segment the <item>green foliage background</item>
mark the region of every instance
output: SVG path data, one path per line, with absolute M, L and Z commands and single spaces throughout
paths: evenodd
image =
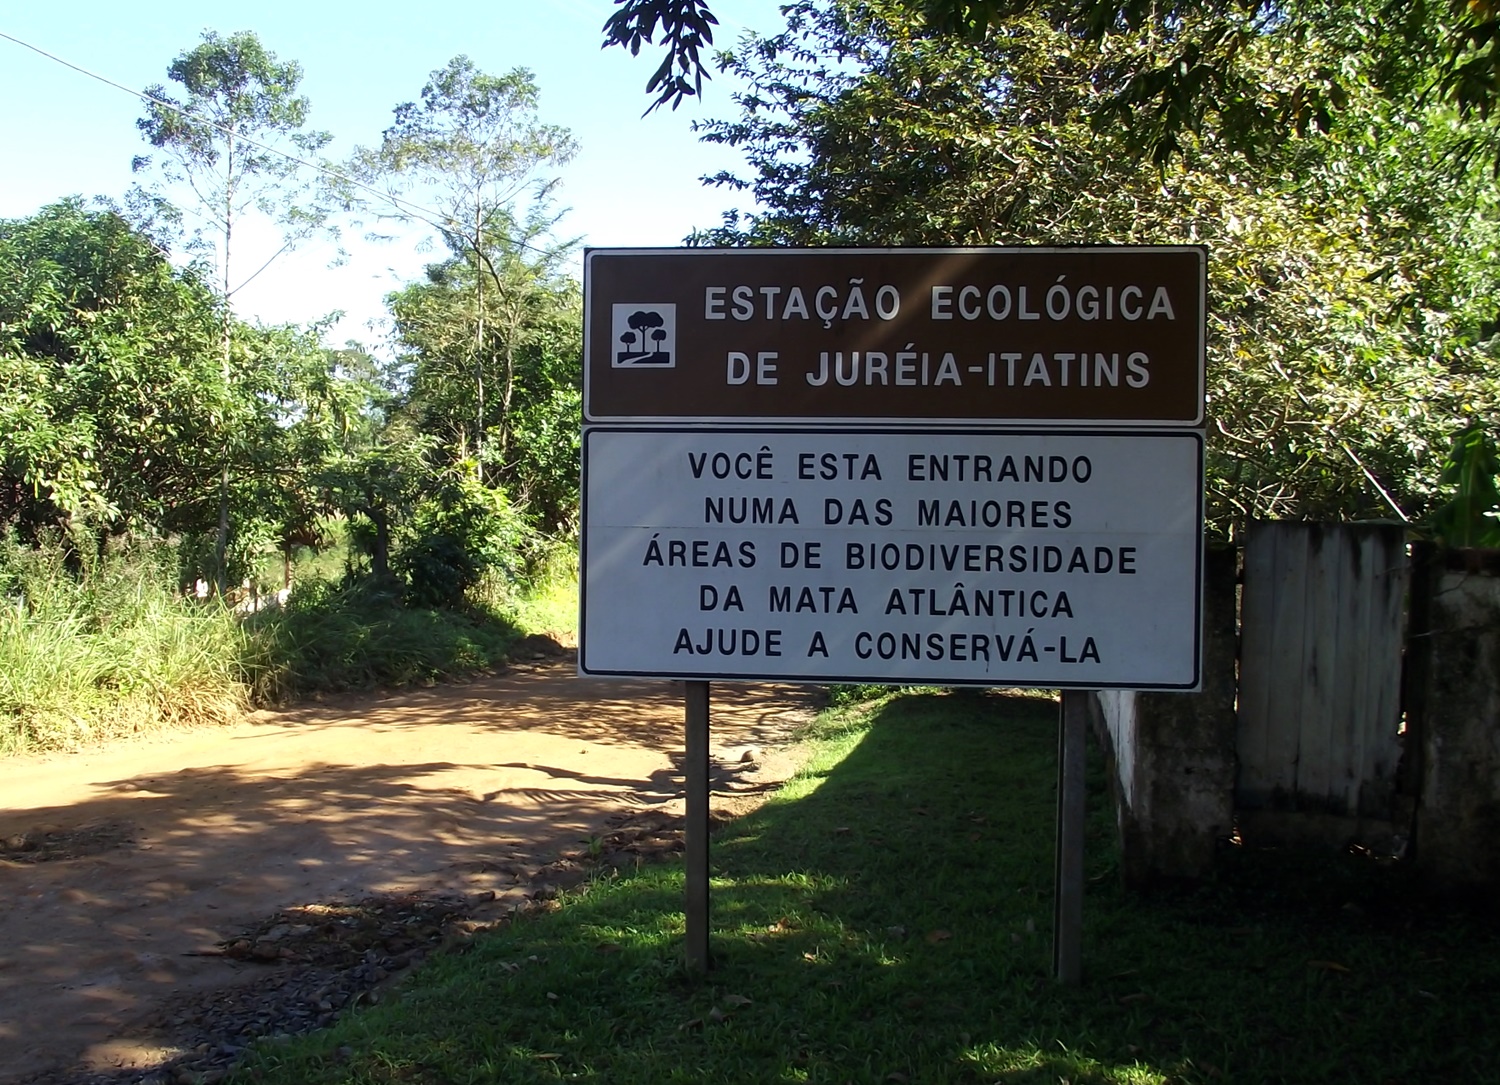
M 302 69 L 271 54 L 253 32 L 208 33 L 167 67 L 175 92 L 158 86 L 138 127 L 158 153 L 134 162 L 155 187 L 133 190 L 125 204 L 71 197 L 21 220 L 0 221 L 0 542 L 0 750 L 65 746 L 166 723 L 228 719 L 247 704 L 324 690 L 428 682 L 497 665 L 517 630 L 509 614 L 548 571 L 577 521 L 580 287 L 562 268 L 571 248 L 552 239 L 545 178 L 532 176 L 539 165 L 572 155 L 570 136 L 535 119 L 536 85 L 523 69 L 492 77 L 461 56 L 435 72 L 419 103 L 399 105 L 385 145 L 348 165 L 352 175 L 422 199 L 445 197 L 452 217 L 427 222 L 449 248 L 425 278 L 391 296 L 396 325 L 388 361 L 351 342 L 340 350 L 323 344 L 324 325 L 252 325 L 234 316 L 233 237 L 247 214 L 270 214 L 293 244 L 324 225 L 348 191 L 318 191 L 274 145 L 313 155 L 330 137 L 307 127 L 310 102 L 297 94 Z M 183 234 L 171 196 L 191 193 L 206 230 Z M 333 549 L 342 561 L 313 574 L 307 557 Z
M 195 630 L 229 700 L 360 683 L 420 681 L 495 657 L 488 602 L 523 598 L 577 529 L 582 299 L 552 199 L 576 143 L 538 114 L 539 87 L 524 69 L 492 75 L 463 55 L 436 69 L 375 146 L 358 149 L 338 182 L 319 189 L 283 159 L 241 140 L 251 132 L 312 155 L 329 140 L 311 127 L 298 64 L 277 59 L 253 33 L 208 33 L 175 59 L 139 127 L 154 153 L 136 164 L 156 184 L 116 202 L 71 197 L 0 227 L 0 505 L 9 683 L 0 711 L 12 720 L 64 719 L 63 704 L 154 703 L 170 718 L 164 690 L 201 688 L 124 652 L 123 621 L 162 628 L 161 661 L 173 657 L 174 630 Z M 1494 61 L 1489 7 L 1341 2 L 1154 5 L 947 4 L 913 0 L 798 0 L 785 6 L 783 32 L 742 38 L 719 62 L 745 81 L 727 117 L 702 124 L 702 137 L 738 149 L 745 167 L 712 181 L 753 193 L 759 206 L 692 237 L 709 245 L 1204 244 L 1210 253 L 1208 502 L 1213 531 L 1234 538 L 1251 518 L 1399 519 L 1452 544 L 1500 545 L 1500 482 L 1493 435 L 1500 410 L 1500 217 L 1493 166 L 1500 123 L 1482 82 Z M 335 223 L 397 218 L 431 229 L 440 247 L 422 279 L 392 292 L 389 351 L 324 344 L 325 326 L 259 326 L 235 318 L 230 253 L 236 221 L 268 211 L 293 242 Z M 234 617 L 286 583 L 300 560 L 338 545 L 315 585 L 304 575 L 280 616 Z M 109 649 L 39 694 L 39 678 L 67 657 L 58 637 Z M 671 95 L 689 88 L 702 37 L 658 74 Z M 658 0 L 631 0 L 609 24 L 625 43 Z M 208 232 L 181 232 L 183 182 L 192 182 Z M 702 5 L 657 25 L 671 36 L 706 32 Z M 438 660 L 394 648 L 407 635 L 445 644 Z M 201 581 L 216 589 L 213 607 L 188 598 Z M 152 605 L 121 603 L 122 583 Z M 437 613 L 453 636 L 420 625 Z
M 1243 120 L 1229 110 L 1174 132 L 1174 154 L 1160 162 L 1140 149 L 1138 130 L 1115 120 L 1119 102 L 1102 89 L 1182 44 L 1155 24 L 1097 41 L 1037 12 L 996 18 L 981 36 L 957 37 L 934 26 L 900 0 L 806 0 L 788 6 L 784 33 L 745 37 L 721 62 L 746 82 L 737 118 L 707 123 L 704 137 L 740 149 L 748 167 L 717 182 L 754 193 L 762 209 L 698 234 L 699 244 L 870 245 L 1198 243 L 1210 250 L 1208 509 L 1216 530 L 1233 536 L 1249 518 L 1425 520 L 1438 503 L 1445 457 L 1457 432 L 1476 422 L 1492 427 L 1500 402 L 1495 366 L 1496 198 L 1489 162 L 1463 153 L 1491 124 L 1420 96 L 1396 100 L 1382 90 L 1381 53 L 1345 51 L 1369 27 L 1353 5 L 1327 5 L 1317 35 L 1255 34 L 1233 60 L 1246 85 L 1293 83 L 1334 64 L 1342 71 L 1339 111 L 1304 134 L 1285 129 L 1275 142 L 1246 146 Z

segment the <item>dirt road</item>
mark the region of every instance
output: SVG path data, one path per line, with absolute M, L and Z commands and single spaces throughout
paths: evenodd
M 285 908 L 389 894 L 446 894 L 449 899 L 483 900 L 492 914 L 549 892 L 548 880 L 565 880 L 570 857 L 592 850 L 624 811 L 669 810 L 681 791 L 682 689 L 665 683 L 604 683 L 574 678 L 572 660 L 562 658 L 463 685 L 258 714 L 233 728 L 162 735 L 79 754 L 0 761 L 0 1084 L 117 1069 L 168 1066 L 183 1054 L 162 1029 L 162 1007 L 204 992 L 264 982 L 276 967 L 224 950 L 240 933 Z M 762 792 L 785 774 L 788 758 L 768 756 L 810 712 L 809 695 L 794 687 L 723 686 L 713 692 L 714 803 Z

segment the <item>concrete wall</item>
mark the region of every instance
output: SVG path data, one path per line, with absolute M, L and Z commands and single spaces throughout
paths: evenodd
M 1427 582 L 1433 584 L 1426 623 L 1426 658 L 1418 669 L 1420 717 L 1411 721 L 1420 749 L 1420 793 L 1416 822 L 1416 861 L 1429 884 L 1445 889 L 1500 887 L 1500 577 L 1480 559 L 1469 569 L 1442 569 Z M 1461 552 L 1447 557 L 1450 564 L 1474 559 Z
M 1419 546 L 1411 585 L 1405 695 L 1407 723 L 1400 788 L 1394 811 L 1396 831 L 1403 833 L 1415 804 L 1414 860 L 1425 884 L 1438 891 L 1500 889 L 1500 552 L 1457 551 L 1438 554 Z M 1234 552 L 1209 551 L 1205 572 L 1204 689 L 1196 695 L 1101 690 L 1090 699 L 1096 730 L 1107 753 L 1118 818 L 1124 878 L 1129 885 L 1146 886 L 1157 880 L 1201 877 L 1212 870 L 1219 841 L 1234 830 L 1236 771 L 1236 588 Z M 1245 811 L 1242 818 L 1264 815 L 1265 811 Z
M 1211 870 L 1219 840 L 1232 833 L 1235 766 L 1236 554 L 1231 550 L 1209 550 L 1205 564 L 1204 689 L 1197 694 L 1103 691 L 1094 696 L 1094 718 L 1111 763 L 1121 839 L 1123 874 L 1128 885 L 1143 886 L 1158 880 L 1201 877 Z

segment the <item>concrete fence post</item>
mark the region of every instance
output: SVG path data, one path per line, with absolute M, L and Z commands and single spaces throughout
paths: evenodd
M 1416 578 L 1430 593 L 1425 600 L 1413 600 L 1413 611 L 1424 612 L 1424 629 L 1413 630 L 1411 679 L 1418 688 L 1408 691 L 1408 760 L 1414 759 L 1420 792 L 1416 816 L 1415 861 L 1427 886 L 1446 891 L 1500 886 L 1500 556 L 1492 552 L 1454 551 L 1435 556 L 1429 575 Z
M 1096 696 L 1092 714 L 1111 757 L 1121 839 L 1122 873 L 1127 884 L 1139 888 L 1160 880 L 1202 877 L 1211 871 L 1218 842 L 1233 830 L 1235 763 L 1236 623 L 1237 552 L 1231 548 L 1210 548 L 1205 555 L 1203 684 L 1199 694 L 1117 693 Z

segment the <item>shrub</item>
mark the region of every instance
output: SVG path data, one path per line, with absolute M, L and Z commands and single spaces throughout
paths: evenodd
M 246 664 L 254 650 L 233 614 L 218 604 L 200 605 L 175 592 L 176 559 L 170 548 L 161 543 L 128 543 L 83 561 L 81 569 L 69 568 L 69 556 L 57 541 L 32 549 L 0 536 L 0 752 L 65 748 L 161 726 L 221 722 L 235 718 L 249 701 Z
M 463 606 L 466 594 L 492 569 L 513 580 L 522 578 L 523 553 L 529 533 L 523 521 L 500 490 L 490 488 L 467 476 L 450 477 L 436 494 L 420 503 L 410 522 L 407 538 L 392 560 L 394 567 L 407 585 L 408 600 L 416 606 L 457 608 Z

